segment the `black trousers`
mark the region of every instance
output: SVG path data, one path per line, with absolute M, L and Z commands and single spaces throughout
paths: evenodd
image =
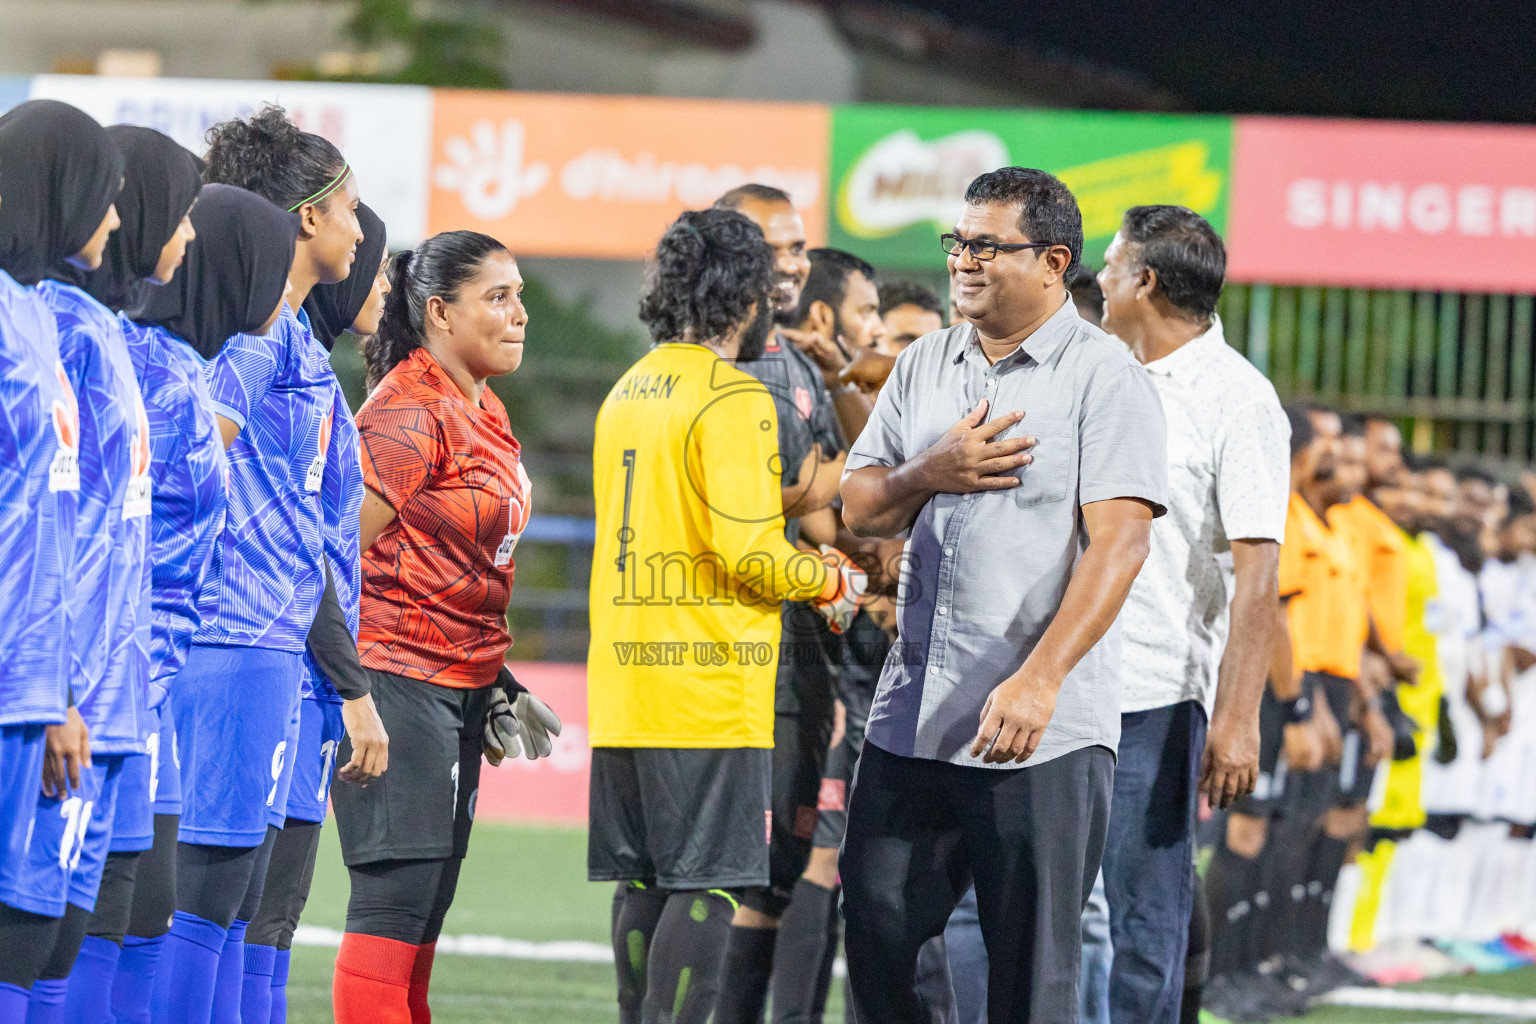
M 923 943 L 942 932 L 952 909 L 974 881 L 989 965 L 988 1016 L 989 1024 L 1061 1024 L 1078 1020 L 1077 989 L 1080 958 L 1080 916 L 1102 861 L 1109 812 L 1114 759 L 1107 747 L 1086 747 L 1035 766 L 1013 769 L 979 768 L 897 756 L 866 742 L 850 797 L 848 829 L 840 861 L 848 970 L 858 1020 L 880 1024 L 929 1024 L 928 1011 L 913 989 L 918 952 Z

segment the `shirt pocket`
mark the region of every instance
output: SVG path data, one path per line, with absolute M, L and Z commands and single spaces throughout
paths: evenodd
M 1028 451 L 1033 457 L 1032 461 L 1013 472 L 1021 481 L 1019 486 L 1012 489 L 1016 507 L 1027 507 L 1046 504 L 1063 500 L 1071 493 L 1074 480 L 1077 447 L 1072 433 L 1068 430 L 1050 428 L 1046 429 L 1030 429 L 1022 435 L 1035 437 L 1035 446 Z

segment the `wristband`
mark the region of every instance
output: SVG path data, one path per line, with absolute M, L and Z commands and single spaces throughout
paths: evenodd
M 1285 724 L 1297 724 L 1311 720 L 1313 707 L 1311 697 L 1304 693 L 1292 701 L 1278 701 Z

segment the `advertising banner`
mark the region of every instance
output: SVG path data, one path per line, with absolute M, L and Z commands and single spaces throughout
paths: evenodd
M 426 179 L 431 132 L 432 90 L 422 87 L 324 83 L 44 75 L 32 79 L 31 98 L 53 98 L 76 105 L 104 124 L 130 123 L 157 128 L 200 156 L 206 151 L 205 132 L 219 120 L 250 115 L 267 103 L 279 103 L 299 126 L 334 142 L 353 167 L 362 197 L 388 225 L 391 248 L 410 247 L 425 237 L 427 188 Z
M 825 181 L 829 110 L 818 105 L 438 90 L 433 121 L 430 215 L 431 232 L 467 228 L 493 234 L 519 255 L 621 259 L 640 259 L 651 251 L 664 228 L 683 210 L 707 207 L 724 191 L 751 180 L 787 190 L 802 213 L 812 245 L 825 241 Z
M 530 821 L 586 825 L 588 812 L 591 751 L 588 743 L 585 663 L 509 662 L 509 667 L 518 681 L 550 706 L 562 720 L 562 734 L 553 740 L 552 755 L 532 762 L 523 757 L 505 760 L 498 766 L 482 765 L 481 780 L 474 811 L 477 820 Z
M 1240 280 L 1292 284 L 1536 292 L 1536 131 L 1515 127 L 1247 117 L 1237 119 L 1233 164 L 1235 184 L 1228 236 L 1230 277 Z
M 1167 203 L 1192 207 L 1223 231 L 1228 199 L 1231 120 L 1223 117 L 974 109 L 841 106 L 833 112 L 831 242 L 883 267 L 942 268 L 944 259 L 937 237 L 952 227 L 961 210 L 965 188 L 975 176 L 1001 166 L 1018 165 L 1043 169 L 1058 175 L 1076 194 L 1084 217 L 1085 261 L 1096 265 L 1128 206 Z

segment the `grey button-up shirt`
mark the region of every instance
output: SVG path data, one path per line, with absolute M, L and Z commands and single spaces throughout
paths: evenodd
M 1142 499 L 1164 514 L 1167 485 L 1164 415 L 1153 383 L 1121 343 L 1079 317 L 1070 299 L 1011 355 L 990 366 L 969 323 L 924 336 L 903 351 L 846 463 L 849 471 L 868 466 L 896 466 L 925 450 L 984 398 L 991 399 L 987 418 L 1022 409 L 1025 419 L 1000 437 L 1035 436 L 1034 461 L 1016 471 L 1023 483 L 1005 491 L 937 495 L 924 506 L 910 531 L 898 600 L 899 638 L 884 666 L 867 727 L 867 740 L 892 753 L 981 767 L 969 753 L 987 694 L 1022 665 L 1052 620 L 1088 539 L 1080 506 L 1121 496 Z M 1118 624 L 1070 671 L 1059 692 L 1053 717 L 1028 766 L 1095 744 L 1115 749 L 1120 735 Z

